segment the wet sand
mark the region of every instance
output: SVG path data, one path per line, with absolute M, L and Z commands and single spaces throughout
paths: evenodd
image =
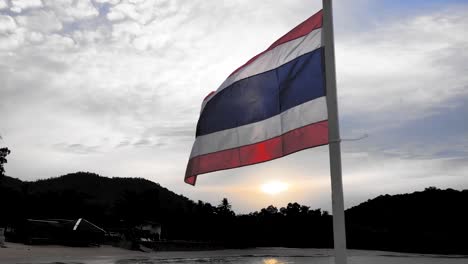
M 0 264 L 7 264 L 13 263 L 30 264 L 124 264 L 183 263 L 187 264 L 198 263 L 207 263 L 254 264 L 303 264 L 307 263 L 324 264 L 334 264 L 333 250 L 327 249 L 302 249 L 280 248 L 260 248 L 233 250 L 195 251 L 179 251 L 143 252 L 127 250 L 110 246 L 92 247 L 86 247 L 43 246 L 37 245 L 31 246 L 13 243 L 6 243 L 7 248 L 0 248 Z M 464 264 L 468 263 L 468 256 L 448 256 L 412 254 L 377 251 L 349 250 L 348 264 L 355 264 Z

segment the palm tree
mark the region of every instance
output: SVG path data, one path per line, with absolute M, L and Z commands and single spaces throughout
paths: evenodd
M 231 209 L 232 207 L 227 198 L 223 198 L 221 202 L 217 207 L 218 214 L 225 216 L 232 216 L 236 215 L 234 213 Z

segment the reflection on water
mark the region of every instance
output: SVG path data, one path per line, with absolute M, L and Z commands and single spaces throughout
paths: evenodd
M 239 263 L 248 264 L 289 264 L 294 262 L 287 261 L 276 258 L 270 257 L 264 258 L 252 256 L 244 257 L 246 256 L 231 256 L 227 257 L 221 257 L 199 258 L 183 258 L 159 259 L 141 258 L 127 259 L 123 259 L 115 261 L 115 264 L 156 264 L 154 263 L 163 264 L 167 264 L 171 263 L 173 264 L 180 263 L 184 263 L 188 264 L 193 263 L 217 263 L 222 264 L 226 263 L 233 264 L 241 264 Z
M 263 259 L 263 262 L 261 263 L 266 264 L 285 264 L 289 262 L 286 262 L 277 260 L 279 259 L 273 258 L 266 258 L 268 259 Z
M 221 257 L 192 258 L 173 258 L 169 259 L 153 258 L 155 259 L 147 258 L 121 259 L 116 261 L 115 264 L 179 264 L 177 263 L 186 264 L 210 263 L 225 264 L 278 264 L 309 263 L 331 263 L 329 262 L 317 262 L 312 258 L 304 256 L 300 257 L 295 256 L 294 261 L 292 258 L 284 257 L 279 258 L 273 257 L 244 256 L 243 256 L 225 256 Z

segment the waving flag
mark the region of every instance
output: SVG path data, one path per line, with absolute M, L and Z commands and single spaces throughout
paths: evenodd
M 250 165 L 275 159 L 304 149 L 328 144 L 328 121 L 325 85 L 324 54 L 322 38 L 322 12 L 321 10 L 272 44 L 268 49 L 254 57 L 231 74 L 216 91 L 211 93 L 203 102 L 196 132 L 196 137 L 189 160 L 185 176 L 185 183 L 195 185 L 197 175 L 210 172 Z

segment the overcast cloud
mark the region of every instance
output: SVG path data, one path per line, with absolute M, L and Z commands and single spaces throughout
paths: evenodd
M 291 200 L 330 210 L 330 190 L 327 147 L 321 147 L 255 166 L 199 176 L 198 186 L 194 188 L 183 183 L 183 177 L 193 138 L 201 101 L 211 91 L 216 89 L 230 72 L 261 51 L 290 29 L 320 9 L 322 1 L 251 1 L 57 0 L 0 0 L 0 133 L 4 139 L 1 143 L 12 150 L 6 169 L 8 175 L 25 180 L 33 180 L 79 171 L 92 171 L 106 176 L 145 177 L 194 200 L 200 199 L 216 204 L 224 197 L 230 198 L 237 212 L 248 212 L 273 204 L 281 207 Z M 350 139 L 368 135 L 364 140 L 343 142 L 343 171 L 346 205 L 351 206 L 380 194 L 410 192 L 430 186 L 468 189 L 468 74 L 468 16 L 468 4 L 464 1 L 418 1 L 406 5 L 392 1 L 337 1 L 335 11 L 337 70 L 342 138 Z M 285 180 L 291 185 L 289 195 L 273 197 L 260 193 L 258 186 L 269 179 Z

